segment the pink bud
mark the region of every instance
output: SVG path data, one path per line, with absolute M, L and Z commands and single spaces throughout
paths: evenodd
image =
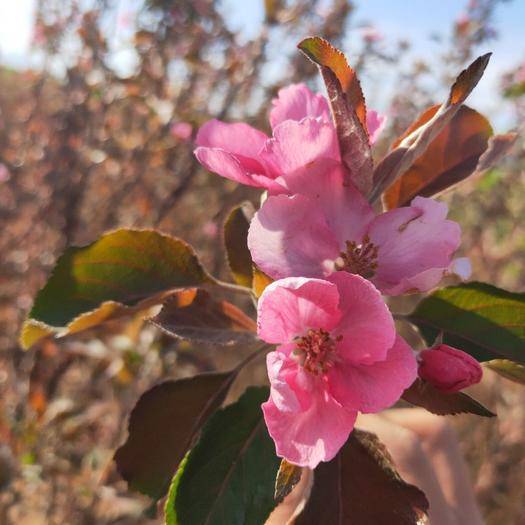
M 433 348 L 421 351 L 418 356 L 419 364 L 419 376 L 430 383 L 439 390 L 450 393 L 459 391 L 473 384 L 480 382 L 482 375 L 482 369 L 478 362 L 468 354 L 464 352 L 444 344 L 441 344 Z

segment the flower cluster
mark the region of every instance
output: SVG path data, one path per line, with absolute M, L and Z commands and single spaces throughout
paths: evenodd
M 258 334 L 261 339 L 278 347 L 266 357 L 271 388 L 269 400 L 263 405 L 264 417 L 278 454 L 294 464 L 314 468 L 319 462 L 331 460 L 348 438 L 358 413 L 376 413 L 394 404 L 419 375 L 444 392 L 453 392 L 480 380 L 481 374 L 478 363 L 461 352 L 444 345 L 416 354 L 396 332 L 393 318 L 382 296 L 428 291 L 436 286 L 446 274 L 453 273 L 468 279 L 470 268 L 467 258 L 453 259 L 460 242 L 460 226 L 447 218 L 447 205 L 428 198 L 417 197 L 407 206 L 377 214 L 362 194 L 347 180 L 339 149 L 337 134 L 326 99 L 302 85 L 292 85 L 280 91 L 270 113 L 271 137 L 243 123 L 228 124 L 213 120 L 204 125 L 197 134 L 196 158 L 211 171 L 235 181 L 266 190 L 268 194 L 252 221 L 248 236 L 248 244 L 254 263 L 275 281 L 265 289 L 258 302 Z M 367 120 L 369 141 L 373 144 L 387 119 L 369 110 Z

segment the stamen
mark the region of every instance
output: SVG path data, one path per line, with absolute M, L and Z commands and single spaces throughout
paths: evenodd
M 300 364 L 304 367 L 305 370 L 315 375 L 320 375 L 325 373 L 333 366 L 336 361 L 336 343 L 343 339 L 340 335 L 334 340 L 326 330 L 322 329 L 315 330 L 310 328 L 306 335 L 296 340 L 296 348 L 294 353 L 299 359 Z
M 340 257 L 336 260 L 336 269 L 347 271 L 351 273 L 360 275 L 366 279 L 370 279 L 375 275 L 378 265 L 377 261 L 378 257 L 378 247 L 370 242 L 369 236 L 365 235 L 360 245 L 353 241 L 346 241 L 346 251 L 340 253 Z

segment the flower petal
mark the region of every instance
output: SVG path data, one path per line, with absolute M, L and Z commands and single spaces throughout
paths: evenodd
M 367 110 L 366 120 L 370 143 L 374 144 L 386 125 L 387 119 L 387 115 L 381 115 L 377 112 L 373 110 Z
M 244 123 L 226 123 L 213 119 L 204 124 L 198 131 L 195 142 L 199 147 L 216 148 L 221 149 L 234 155 L 254 159 L 256 159 L 268 138 L 266 134 Z
M 331 330 L 340 321 L 340 312 L 338 307 L 339 295 L 336 286 L 330 282 L 318 279 L 310 279 L 302 277 L 292 277 L 275 281 L 266 288 L 259 300 L 257 321 L 259 337 L 269 343 L 284 343 L 291 342 L 295 337 L 304 335 L 309 328 Z
M 279 195 L 267 199 L 252 220 L 248 235 L 248 245 L 254 262 L 260 269 L 273 278 L 277 279 L 291 276 L 322 277 L 330 273 L 334 261 L 339 254 L 339 245 L 329 228 L 321 210 L 312 199 L 302 195 L 287 196 Z
M 260 157 L 270 172 L 275 176 L 282 175 L 286 181 L 288 177 L 292 178 L 296 175 L 304 176 L 303 168 L 316 169 L 318 165 L 322 165 L 327 160 L 340 161 L 339 149 L 336 132 L 333 124 L 312 118 L 306 118 L 299 122 L 290 120 L 282 122 L 274 130 L 273 138 L 267 141 L 260 153 Z
M 372 208 L 364 197 L 351 182 L 345 180 L 345 172 L 343 167 L 339 164 L 333 168 L 325 171 L 322 177 L 314 178 L 310 186 L 304 184 L 301 193 L 307 194 L 318 201 L 320 206 L 324 213 L 327 222 L 341 248 L 345 246 L 345 241 L 361 241 L 375 215 Z M 317 186 L 314 193 L 314 182 Z
M 337 285 L 340 297 L 339 308 L 341 312 L 341 318 L 339 324 L 333 331 L 334 336 L 340 335 L 342 338 L 337 347 L 338 352 L 344 360 L 354 364 L 368 364 L 384 360 L 395 339 L 395 330 L 393 318 L 379 292 L 372 283 L 359 276 L 342 271 L 333 273 L 327 280 Z
M 276 193 L 280 193 L 286 190 L 277 182 L 271 178 L 264 175 L 264 171 L 260 164 L 247 158 L 241 158 L 221 149 L 202 147 L 195 149 L 195 155 L 199 162 L 210 171 L 237 182 L 243 184 L 267 189 Z
M 396 295 L 410 291 L 427 291 L 438 283 L 444 270 L 448 268 L 453 254 L 459 245 L 461 232 L 458 224 L 445 218 L 447 213 L 447 206 L 431 199 L 416 197 L 412 202 L 411 206 L 395 209 L 382 214 L 370 223 L 369 234 L 372 243 L 379 247 L 378 266 L 373 282 L 385 293 Z
M 342 407 L 324 390 L 320 390 L 313 398 L 311 404 L 307 410 L 301 411 L 280 411 L 273 401 L 272 397 L 262 405 L 265 421 L 270 435 L 275 442 L 277 455 L 284 458 L 291 463 L 313 469 L 322 461 L 330 461 L 345 443 L 353 427 L 357 414 Z
M 273 129 L 283 121 L 288 120 L 299 121 L 306 117 L 320 118 L 327 121 L 331 119 L 328 104 L 324 96 L 318 94 L 314 94 L 305 84 L 293 84 L 279 90 L 278 97 L 272 100 L 273 107 L 270 113 L 270 122 Z
M 344 363 L 331 369 L 328 376 L 331 394 L 345 407 L 365 413 L 375 413 L 389 407 L 398 401 L 405 389 L 413 383 L 417 376 L 417 362 L 413 351 L 402 337 L 398 336 L 393 346 L 388 352 L 386 359 L 369 365 L 355 365 L 348 363 Z
M 278 347 L 276 351 L 270 352 L 267 356 L 267 367 L 268 375 L 271 386 L 271 396 L 273 401 L 279 410 L 284 411 L 302 411 L 308 409 L 311 404 L 312 392 L 317 386 L 315 376 L 308 373 L 299 365 L 297 360 L 293 358 L 293 351 L 297 346 L 293 343 L 287 343 Z

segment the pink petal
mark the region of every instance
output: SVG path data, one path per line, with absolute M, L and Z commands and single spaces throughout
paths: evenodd
M 351 182 L 345 182 L 346 174 L 344 168 L 339 164 L 331 169 L 325 171 L 324 175 L 315 179 L 316 188 L 313 180 L 310 186 L 304 184 L 301 193 L 307 194 L 318 201 L 330 228 L 338 242 L 339 246 L 343 249 L 346 241 L 360 241 L 367 230 L 370 223 L 375 217 L 374 211 L 367 201 Z
M 388 352 L 386 359 L 369 365 L 355 365 L 348 363 L 344 363 L 331 369 L 328 378 L 331 394 L 345 407 L 365 413 L 375 413 L 389 407 L 399 400 L 404 390 L 412 384 L 417 376 L 417 362 L 413 351 L 401 336 L 397 336 L 394 345 Z
M 295 337 L 304 335 L 309 328 L 330 330 L 339 322 L 340 312 L 338 308 L 339 296 L 336 286 L 329 282 L 318 279 L 309 279 L 301 277 L 292 277 L 276 281 L 266 288 L 259 300 L 257 320 L 259 337 L 269 343 L 284 343 L 291 342 Z
M 277 408 L 282 411 L 303 411 L 308 409 L 312 402 L 312 395 L 316 388 L 320 387 L 318 378 L 307 372 L 299 364 L 297 360 L 293 355 L 293 352 L 296 347 L 296 343 L 287 343 L 278 347 L 276 351 L 270 352 L 267 356 L 267 369 L 271 387 L 271 397 Z
M 374 144 L 386 125 L 387 119 L 387 115 L 381 115 L 377 112 L 373 110 L 368 110 L 366 117 L 367 125 L 369 136 L 370 143 Z
M 318 165 L 322 165 L 327 160 L 340 161 L 338 141 L 334 126 L 330 123 L 310 118 L 306 118 L 299 122 L 290 120 L 284 121 L 274 129 L 274 137 L 267 141 L 261 152 L 260 156 L 270 172 L 277 176 L 282 174 L 284 178 L 293 177 L 298 173 L 303 176 L 303 168 L 316 169 Z
M 341 312 L 341 319 L 338 325 L 333 331 L 334 336 L 341 335 L 342 339 L 338 344 L 337 349 L 343 359 L 354 364 L 368 364 L 384 360 L 395 339 L 395 330 L 393 318 L 379 292 L 372 283 L 359 276 L 342 271 L 338 271 L 327 277 L 329 281 L 337 285 L 340 297 L 339 308 Z
M 410 206 L 389 211 L 380 215 L 370 224 L 369 235 L 372 243 L 379 247 L 378 268 L 372 282 L 385 293 L 395 295 L 409 291 L 426 291 L 435 286 L 449 265 L 453 254 L 459 245 L 461 232 L 458 224 L 445 219 L 447 211 L 446 205 L 427 198 L 416 197 Z
M 339 255 L 339 245 L 329 228 L 321 210 L 312 199 L 302 195 L 295 195 L 291 197 L 282 195 L 268 198 L 252 220 L 248 235 L 248 245 L 254 262 L 263 271 L 273 278 L 277 279 L 291 276 L 322 277 L 330 272 L 334 261 Z
M 213 119 L 204 124 L 198 131 L 195 142 L 198 146 L 210 148 L 217 148 L 238 156 L 254 159 L 256 159 L 269 136 L 244 123 L 226 123 Z
M 270 435 L 275 442 L 277 455 L 296 465 L 314 468 L 322 461 L 330 461 L 345 443 L 354 425 L 357 413 L 343 408 L 325 390 L 320 390 L 317 395 L 313 396 L 312 402 L 308 409 L 303 411 L 280 411 L 273 401 L 272 397 L 262 405 L 265 421 Z
M 314 94 L 305 84 L 294 84 L 279 90 L 278 97 L 272 100 L 273 107 L 270 113 L 270 122 L 273 129 L 283 121 L 288 120 L 299 121 L 306 117 L 319 118 L 323 120 L 330 121 L 330 114 L 328 104 L 324 96 L 318 94 Z
M 221 149 L 202 147 L 195 149 L 195 155 L 199 162 L 210 171 L 218 174 L 224 177 L 242 184 L 271 190 L 277 194 L 286 190 L 277 182 L 271 178 L 264 175 L 264 171 L 261 165 L 251 159 L 245 158 L 241 159 L 230 153 Z
M 418 293 L 421 291 L 427 291 L 435 288 L 448 272 L 448 268 L 430 268 L 414 275 L 410 277 L 402 277 L 397 283 L 383 282 L 379 278 L 374 278 L 373 281 L 381 290 L 383 294 L 393 296 L 405 294 Z

